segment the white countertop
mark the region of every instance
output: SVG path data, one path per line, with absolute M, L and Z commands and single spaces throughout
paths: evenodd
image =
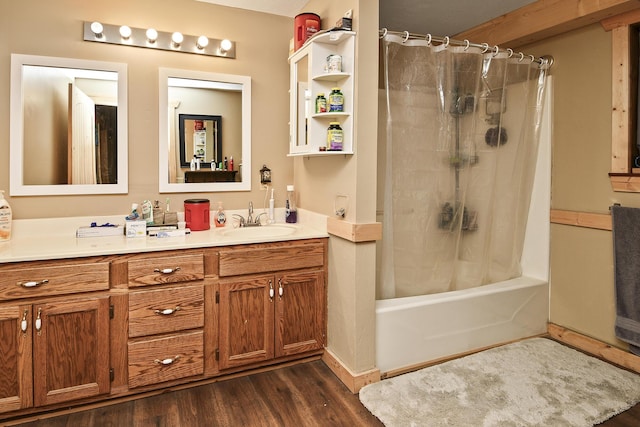
M 215 228 L 212 222 L 210 230 L 195 231 L 185 236 L 173 237 L 150 237 L 128 238 L 120 236 L 76 238 L 76 230 L 82 226 L 88 226 L 93 222 L 100 224 L 110 223 L 125 225 L 124 216 L 102 216 L 13 220 L 12 226 L 12 239 L 7 242 L 0 242 L 0 263 L 95 256 L 193 248 L 224 246 L 242 244 L 293 240 L 328 237 L 326 230 L 326 216 L 299 209 L 297 222 L 294 233 L 283 236 L 253 238 L 236 234 L 228 235 L 224 232 L 233 228 L 230 219 L 225 227 Z M 276 224 L 284 224 L 284 209 L 276 209 Z M 234 212 L 246 216 L 244 210 L 226 210 L 229 220 Z

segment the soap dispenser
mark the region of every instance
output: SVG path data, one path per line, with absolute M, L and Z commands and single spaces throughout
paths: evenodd
M 222 202 L 219 202 L 217 211 L 215 215 L 214 216 L 214 222 L 216 227 L 224 227 L 226 223 L 226 215 L 223 206 Z
M 12 214 L 11 208 L 7 201 L 4 197 L 4 191 L 0 189 L 0 242 L 5 241 L 9 241 L 11 238 Z

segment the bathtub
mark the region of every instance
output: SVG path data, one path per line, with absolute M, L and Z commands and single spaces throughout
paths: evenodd
M 405 371 L 438 359 L 544 333 L 547 329 L 549 313 L 549 279 L 551 167 L 552 113 L 552 77 L 549 77 L 534 181 L 521 261 L 522 277 L 468 289 L 436 294 L 376 301 L 376 365 L 382 374 Z
M 437 359 L 546 332 L 548 319 L 548 281 L 522 275 L 521 277 L 480 287 L 437 294 L 376 301 L 376 363 L 382 374 L 410 369 Z

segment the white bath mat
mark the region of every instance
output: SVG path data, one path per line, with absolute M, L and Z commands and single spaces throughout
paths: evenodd
M 628 409 L 640 401 L 640 376 L 584 354 L 548 339 L 535 338 L 495 348 L 365 386 L 360 392 L 360 399 L 364 406 L 388 427 L 397 426 L 519 426 L 592 426 Z

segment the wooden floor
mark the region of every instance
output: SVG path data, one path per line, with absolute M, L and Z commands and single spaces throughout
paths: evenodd
M 352 394 L 321 361 L 314 361 L 270 371 L 145 398 L 76 413 L 19 424 L 23 427 L 130 427 L 184 427 L 263 426 L 267 427 L 308 426 L 383 426 L 380 422 L 361 405 L 357 395 Z M 600 425 L 608 427 L 636 427 L 640 425 L 640 404 Z

